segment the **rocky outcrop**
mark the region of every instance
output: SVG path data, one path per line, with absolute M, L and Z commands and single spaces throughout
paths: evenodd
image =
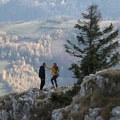
M 120 106 L 116 106 L 118 107 L 114 107 L 112 110 L 111 114 L 112 116 L 110 120 L 120 120 Z
M 66 91 L 70 90 L 71 92 L 71 87 L 63 87 L 55 89 L 43 89 L 45 90 L 41 91 L 38 89 L 33 89 L 26 92 L 20 93 L 14 93 L 0 98 L 0 120 L 120 120 L 120 96 L 119 98 L 120 92 L 116 91 L 119 90 L 119 77 L 118 73 L 115 75 L 117 71 L 112 71 L 112 73 L 110 72 L 108 76 L 108 70 L 104 70 L 95 74 L 91 74 L 87 76 L 84 78 L 79 91 L 72 99 L 72 103 L 67 106 L 66 106 L 61 103 L 57 103 L 52 101 L 51 96 L 52 96 L 54 92 L 58 95 L 64 95 L 62 94 L 67 92 Z M 115 72 L 113 76 L 111 78 L 111 74 L 112 74 Z
M 36 90 L 30 90 L 27 92 L 20 94 L 13 94 L 6 96 L 2 98 L 1 99 L 0 117 L 1 120 L 6 120 L 10 119 L 19 120 L 28 120 L 30 117 L 30 109 L 31 109 L 35 106 L 35 102 L 36 100 L 39 96 L 39 92 L 36 88 Z
M 102 116 L 100 116 L 101 108 L 93 108 L 95 109 L 90 108 L 88 113 L 89 114 L 85 115 L 84 120 L 104 120 Z
M 38 89 L 32 89 L 26 92 L 20 93 L 13 93 L 13 94 L 2 97 L 1 96 L 0 103 L 0 120 L 39 120 L 37 119 L 44 120 L 50 120 L 52 115 L 51 116 L 53 108 L 54 110 L 53 104 L 50 99 L 52 93 L 54 92 L 59 93 L 64 91 L 64 92 L 70 88 L 67 87 L 62 87 L 64 88 L 54 89 L 45 89 L 42 91 L 41 91 Z
M 83 81 L 80 87 L 80 91 L 78 93 L 74 98 L 73 96 L 73 102 L 68 106 L 64 108 L 54 110 L 52 113 L 52 120 L 109 120 L 120 120 L 120 106 L 118 106 L 120 103 L 119 98 L 115 96 L 114 97 L 108 96 L 102 92 L 103 88 L 107 86 L 108 85 L 110 85 L 111 89 L 112 87 L 115 88 L 117 87 L 117 85 L 115 81 L 113 81 L 106 77 L 103 77 L 102 73 L 109 72 L 106 70 L 98 72 L 95 74 L 91 74 L 83 79 Z M 96 100 L 101 99 L 102 101 L 102 98 L 104 103 L 106 99 L 107 101 L 108 99 L 108 104 L 107 102 L 105 107 L 104 105 L 106 104 L 101 105 L 101 108 L 100 105 L 101 103 L 99 101 L 95 101 L 95 102 L 99 102 L 95 104 L 94 102 L 94 97 L 99 96 L 99 93 L 95 91 L 98 90 L 102 93 L 100 95 L 102 96 Z M 111 91 L 107 91 L 106 89 L 107 93 L 110 93 L 111 96 Z M 113 100 L 113 104 L 112 102 L 109 102 Z M 109 113 L 106 113 L 107 111 L 107 109 Z M 113 96 L 113 91 L 112 94 Z M 114 103 L 115 101 L 115 105 Z M 94 103 L 95 105 L 93 105 Z M 98 104 L 98 108 L 97 106 Z M 108 116 L 106 115 L 108 114 Z M 95 106 L 97 107 L 94 107 Z

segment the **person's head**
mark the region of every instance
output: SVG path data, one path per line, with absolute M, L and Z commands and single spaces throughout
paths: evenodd
M 46 65 L 44 62 L 43 64 L 44 68 Z
M 56 67 L 58 65 L 56 63 L 52 63 L 54 64 L 52 65 Z

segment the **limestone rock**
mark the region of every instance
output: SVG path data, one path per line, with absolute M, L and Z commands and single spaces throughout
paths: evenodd
M 120 106 L 118 106 L 113 108 L 111 114 L 113 115 L 111 116 L 118 117 L 119 117 L 120 120 Z
M 62 109 L 57 109 L 53 111 L 52 114 L 52 120 L 63 120 L 63 118 Z

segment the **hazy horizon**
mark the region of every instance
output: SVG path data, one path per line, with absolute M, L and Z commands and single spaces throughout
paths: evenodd
M 3 22 L 22 21 L 34 20 L 39 19 L 48 19 L 53 18 L 57 16 L 65 16 L 77 19 L 80 18 L 81 18 L 81 13 L 85 11 L 89 4 L 97 4 L 103 16 L 103 18 L 108 19 L 119 19 L 120 17 L 119 12 L 120 14 L 120 1 L 118 0 L 73 0 L 75 1 L 71 0 L 0 0 L 0 21 Z

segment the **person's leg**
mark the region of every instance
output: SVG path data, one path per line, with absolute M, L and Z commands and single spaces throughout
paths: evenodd
M 43 87 L 43 83 L 41 79 L 40 89 L 41 91 Z
M 45 79 L 43 79 L 43 83 L 42 88 L 42 90 L 45 84 Z
M 45 84 L 45 80 L 43 79 L 41 79 L 40 91 L 41 90 L 42 90 Z
M 51 80 L 51 82 L 54 88 L 54 81 L 53 83 L 54 77 L 54 75 Z
M 54 80 L 56 87 L 58 87 L 57 80 L 57 75 L 56 77 L 55 75 Z

